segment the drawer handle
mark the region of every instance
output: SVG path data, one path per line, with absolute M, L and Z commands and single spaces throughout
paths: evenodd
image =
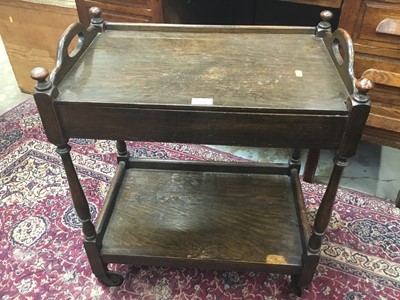
M 400 74 L 398 73 L 391 72 L 374 69 L 369 69 L 363 72 L 362 76 L 363 78 L 367 78 L 375 83 L 384 85 L 389 86 L 396 87 L 400 88 Z
M 400 20 L 393 19 L 389 19 L 389 18 L 384 20 L 379 23 L 376 29 L 376 33 L 380 33 L 385 34 L 400 36 Z

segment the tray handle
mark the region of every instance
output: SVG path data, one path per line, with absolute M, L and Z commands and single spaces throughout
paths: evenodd
M 98 31 L 92 26 L 86 29 L 84 27 L 81 23 L 76 22 L 70 25 L 65 31 L 61 37 L 58 45 L 56 66 L 51 73 L 50 80 L 54 85 L 58 85 L 64 77 L 76 62 L 82 55 L 97 35 Z M 77 38 L 77 43 L 75 47 L 72 51 L 69 51 L 71 43 L 76 36 Z
M 349 34 L 344 29 L 338 29 L 331 34 L 325 36 L 324 41 L 330 55 L 338 71 L 350 94 L 353 94 L 355 90 L 354 62 L 354 52 L 352 40 Z

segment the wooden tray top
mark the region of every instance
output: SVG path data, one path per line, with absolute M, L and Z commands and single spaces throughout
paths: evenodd
M 98 35 L 59 85 L 60 94 L 57 100 L 68 102 L 83 102 L 117 104 L 171 105 L 180 109 L 192 107 L 192 98 L 209 98 L 203 106 L 209 109 L 260 109 L 297 110 L 317 113 L 348 114 L 344 99 L 348 99 L 348 92 L 322 39 L 314 36 L 314 28 L 250 27 L 214 26 L 130 25 L 108 29 Z

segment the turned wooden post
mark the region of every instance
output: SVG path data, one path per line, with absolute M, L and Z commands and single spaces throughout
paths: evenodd
M 118 156 L 118 163 L 119 161 L 123 161 L 127 162 L 129 159 L 129 153 L 127 150 L 126 142 L 122 140 L 117 140 L 117 144 L 116 144 Z
M 356 90 L 349 100 L 348 104 L 350 113 L 342 142 L 337 155 L 334 160 L 334 167 L 329 182 L 315 218 L 313 232 L 309 240 L 307 249 L 312 253 L 319 253 L 322 243 L 322 239 L 331 217 L 337 191 L 343 170 L 348 164 L 348 158 L 352 156 L 356 153 L 357 147 L 362 135 L 362 132 L 370 110 L 370 102 L 367 93 L 374 85 L 372 82 L 366 79 L 362 79 L 355 82 Z
M 333 13 L 332 12 L 328 10 L 325 10 L 320 13 L 321 22 L 317 25 L 315 33 L 315 36 L 320 37 L 324 37 L 326 34 L 331 32 L 331 26 L 330 22 L 333 17 Z
M 95 228 L 91 220 L 90 212 L 88 203 L 84 194 L 74 167 L 71 159 L 70 152 L 71 147 L 67 144 L 68 140 L 64 135 L 61 127 L 58 121 L 57 114 L 54 104 L 54 98 L 59 94 L 55 86 L 54 88 L 51 81 L 47 80 L 49 73 L 46 69 L 39 67 L 33 69 L 31 72 L 31 77 L 36 81 L 34 97 L 39 110 L 40 115 L 46 115 L 46 117 L 41 120 L 51 120 L 47 122 L 43 122 L 44 128 L 48 137 L 49 141 L 57 146 L 57 153 L 61 156 L 66 173 L 73 201 L 77 214 L 82 223 L 82 228 L 85 240 L 94 240 L 96 237 L 96 233 Z
M 102 260 L 100 256 L 98 244 L 97 233 L 91 218 L 89 206 L 78 177 L 70 155 L 71 147 L 67 144 L 68 139 L 64 134 L 57 115 L 57 111 L 55 107 L 55 99 L 59 93 L 57 87 L 54 85 L 52 80 L 47 80 L 49 73 L 46 69 L 39 67 L 31 70 L 31 77 L 37 81 L 35 88 L 34 98 L 39 111 L 48 140 L 57 146 L 56 152 L 60 155 L 64 166 L 75 210 L 82 224 L 82 229 L 84 237 L 84 244 L 92 270 L 96 277 L 105 285 L 114 286 L 120 285 L 123 281 L 123 277 L 118 273 L 108 270 L 106 265 Z M 120 143 L 120 150 L 123 150 L 123 144 Z
M 309 149 L 307 156 L 306 162 L 304 168 L 303 177 L 303 181 L 311 183 L 313 182 L 314 178 L 317 168 L 320 155 L 320 149 Z
M 297 147 L 296 149 L 294 149 L 290 160 L 289 162 L 289 166 L 291 169 L 293 168 L 297 169 L 298 172 L 300 172 L 301 163 L 300 158 L 300 151 Z
M 91 7 L 89 10 L 89 14 L 91 17 L 90 25 L 94 27 L 95 27 L 98 32 L 104 32 L 105 28 L 105 24 L 104 21 L 101 16 L 102 12 L 102 10 L 98 7 Z
M 82 223 L 82 229 L 85 240 L 90 241 L 95 239 L 97 234 L 94 226 L 92 222 L 88 203 L 80 183 L 70 155 L 71 147 L 67 144 L 61 146 L 57 146 L 56 152 L 61 156 L 64 167 L 66 172 L 71 194 L 75 209 L 77 214 L 79 218 Z
M 335 200 L 336 194 L 344 168 L 349 164 L 347 158 L 335 157 L 334 162 L 335 164 L 327 187 L 318 210 L 317 214 L 315 219 L 313 232 L 310 238 L 308 246 L 308 250 L 312 253 L 319 253 L 325 231 L 328 226 L 332 213 Z
M 52 143 L 56 145 L 62 145 L 66 143 L 67 139 L 64 135 L 58 120 L 54 105 L 54 100 L 59 94 L 58 90 L 50 81 L 46 81 L 49 76 L 49 72 L 45 69 L 41 67 L 38 67 L 31 70 L 31 78 L 37 81 L 35 87 L 34 99 L 40 115 L 48 140 Z
M 309 149 L 309 150 L 304 168 L 303 176 L 303 180 L 307 182 L 312 183 L 314 178 L 318 163 L 320 154 L 320 149 Z M 329 10 L 325 10 L 320 13 L 321 22 L 317 26 L 315 32 L 315 37 L 323 37 L 332 32 L 331 26 L 330 22 L 333 17 L 333 13 Z
M 127 153 L 127 147 L 125 141 L 121 140 L 117 140 L 117 146 L 116 144 L 118 153 L 119 156 L 123 156 L 127 155 L 128 151 Z

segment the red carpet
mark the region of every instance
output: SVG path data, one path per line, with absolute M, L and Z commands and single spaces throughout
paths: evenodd
M 121 265 L 113 265 L 112 268 L 123 273 L 125 280 L 122 286 L 110 288 L 100 285 L 92 274 L 83 249 L 80 225 L 73 209 L 64 172 L 54 146 L 47 143 L 33 100 L 29 100 L 0 117 L 0 299 L 296 299 L 291 292 L 288 276 L 253 272 L 232 272 Z M 341 189 L 338 194 L 333 217 L 323 245 L 322 259 L 312 284 L 303 294 L 302 299 L 400 299 L 400 209 L 395 208 L 392 202 L 352 191 Z M 72 140 L 73 158 L 95 217 L 104 198 L 115 166 L 115 143 L 107 141 L 81 140 Z M 149 143 L 129 143 L 133 156 L 163 159 L 236 160 L 241 158 L 200 145 Z M 325 187 L 321 185 L 302 183 L 310 219 L 312 220 Z

